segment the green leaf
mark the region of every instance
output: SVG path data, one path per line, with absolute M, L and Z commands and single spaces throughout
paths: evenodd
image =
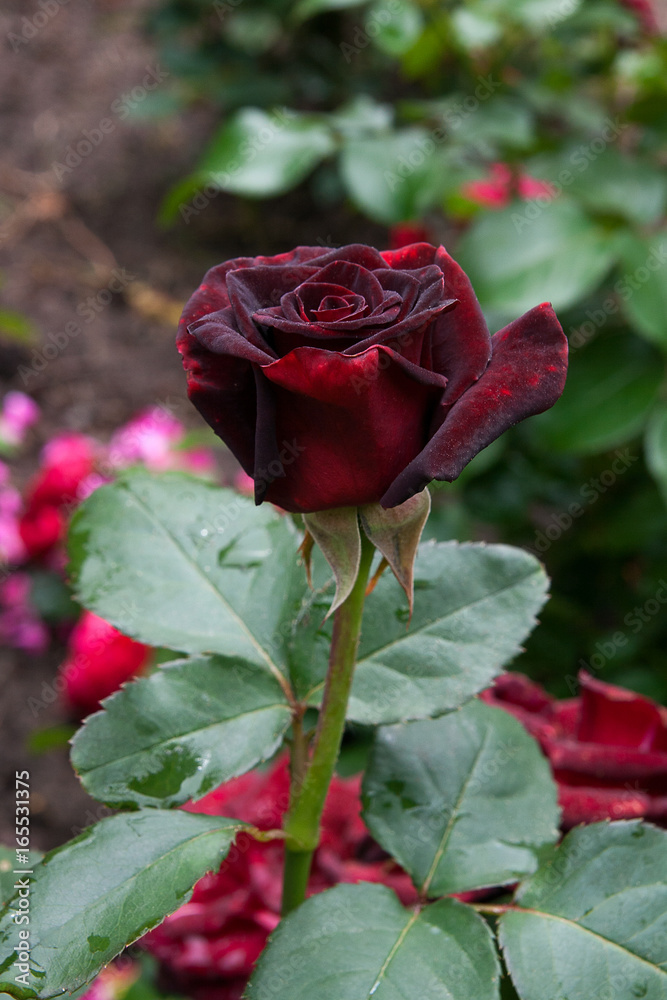
M 179 661 L 162 666 L 150 676 L 126 685 L 104 702 L 104 710 L 89 717 L 73 741 L 71 761 L 90 795 L 113 806 L 173 806 L 201 797 L 219 784 L 243 773 L 274 754 L 291 720 L 290 709 L 280 686 L 271 674 L 247 661 L 214 657 Z
M 385 573 L 367 600 L 357 664 L 347 718 L 369 725 L 435 716 L 458 707 L 489 684 L 504 665 L 520 651 L 520 644 L 534 626 L 535 616 L 546 599 L 548 580 L 539 562 L 526 552 L 506 546 L 449 542 L 422 544 L 415 564 L 415 606 L 411 624 L 404 595 L 394 578 Z M 330 598 L 321 589 L 314 592 L 297 628 L 291 652 L 291 675 L 301 698 L 314 705 L 320 702 L 330 642 L 330 625 L 321 626 Z
M 623 304 L 622 308 L 636 332 L 667 350 L 667 238 L 667 230 L 663 230 L 650 237 L 642 238 L 630 236 L 622 243 L 621 262 L 624 272 L 615 286 Z
M 365 0 L 301 0 L 295 7 L 292 14 L 296 21 L 301 21 L 312 17 L 318 14 L 330 11 L 344 10 L 349 8 L 360 7 L 364 5 Z
M 215 652 L 259 665 L 285 686 L 284 648 L 292 621 L 306 591 L 305 571 L 298 563 L 296 534 L 290 522 L 267 504 L 258 509 L 246 498 L 180 474 L 153 475 L 137 468 L 94 493 L 75 513 L 69 536 L 71 562 L 70 573 L 77 599 L 127 634 L 143 642 L 194 654 Z
M 618 446 L 630 440 L 641 432 L 664 376 L 664 363 L 656 352 L 637 338 L 621 334 L 600 336 L 580 351 L 572 352 L 565 390 L 556 407 L 532 420 L 532 433 L 538 434 L 544 448 L 577 454 L 595 454 Z
M 16 848 L 0 845 L 0 907 L 4 906 L 15 894 L 14 886 L 18 878 L 21 878 L 20 871 L 33 869 L 42 857 L 41 853 L 36 851 L 28 851 L 27 863 L 23 864 L 17 863 L 17 857 Z M 21 854 L 26 853 L 22 849 Z
M 348 141 L 343 146 L 340 165 L 344 183 L 352 199 L 360 210 L 379 222 L 387 224 L 418 218 L 441 197 L 445 190 L 447 178 L 443 157 L 443 150 L 426 129 L 416 127 L 404 129 L 388 134 Z
M 516 898 L 517 907 L 500 918 L 500 938 L 508 968 L 522 1000 L 586 1000 L 602 996 L 659 1000 L 667 999 L 667 832 L 634 821 L 576 827 L 553 852 L 534 877 L 521 886 Z
M 667 183 L 662 170 L 648 162 L 637 160 L 621 154 L 613 148 L 609 148 L 601 155 L 590 154 L 590 158 L 575 150 L 568 161 L 578 170 L 567 192 L 583 202 L 586 207 L 596 212 L 620 215 L 638 225 L 648 225 L 661 218 L 664 213 L 667 194 Z
M 168 813 L 158 810 L 149 810 L 114 816 L 86 829 L 78 838 L 46 855 L 36 868 L 30 888 L 30 986 L 18 985 L 14 977 L 19 926 L 12 920 L 16 901 L 9 903 L 0 916 L 0 988 L 16 997 L 53 997 L 64 991 L 71 992 L 92 979 L 113 957 L 189 899 L 193 885 L 208 871 L 217 869 L 243 824 L 236 820 L 180 812 Z
M 548 762 L 522 725 L 506 712 L 475 701 L 456 712 L 438 719 L 380 728 L 363 783 L 364 818 L 375 840 L 407 870 L 421 893 L 434 896 L 514 882 L 537 869 L 536 850 L 557 839 L 559 812 Z
M 646 462 L 649 470 L 655 479 L 666 502 L 667 502 L 667 403 L 661 403 L 652 413 L 646 430 L 645 443 Z
M 302 181 L 318 163 L 333 152 L 335 145 L 330 128 L 319 118 L 297 114 L 289 109 L 281 109 L 269 114 L 257 108 L 244 108 L 227 121 L 215 135 L 197 168 L 197 176 L 220 189 L 234 194 L 251 197 L 268 197 L 284 193 Z
M 392 891 L 384 886 L 364 884 L 343 885 L 311 897 L 277 927 L 260 959 L 244 996 L 249 1000 L 397 1000 L 403 998 L 430 1000 L 497 1000 L 499 967 L 488 926 L 468 907 L 450 898 L 414 912 L 403 908 Z
M 410 49 L 419 37 L 424 25 L 424 19 L 421 9 L 409 0 L 402 0 L 390 6 L 386 0 L 379 0 L 369 8 L 365 24 L 366 33 L 372 37 L 373 43 L 377 48 L 391 56 L 398 57 Z
M 512 319 L 543 301 L 551 301 L 556 310 L 569 307 L 596 288 L 617 257 L 616 245 L 607 233 L 587 218 L 573 202 L 561 195 L 544 206 L 532 201 L 528 203 L 516 202 L 505 210 L 479 214 L 459 244 L 456 258 L 468 274 L 482 306 L 496 312 L 504 321 Z

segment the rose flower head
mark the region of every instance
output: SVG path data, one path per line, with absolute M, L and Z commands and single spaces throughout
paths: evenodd
M 236 258 L 211 269 L 184 309 L 177 342 L 187 374 L 189 398 L 254 480 L 256 501 L 269 500 L 289 511 L 305 513 L 380 502 L 384 508 L 397 506 L 424 489 L 432 479 L 452 481 L 479 451 L 518 421 L 549 408 L 561 395 L 566 374 L 567 342 L 550 304 L 542 303 L 491 337 L 468 277 L 443 248 L 419 243 L 384 253 L 358 243 L 333 250 L 305 246 L 274 257 Z

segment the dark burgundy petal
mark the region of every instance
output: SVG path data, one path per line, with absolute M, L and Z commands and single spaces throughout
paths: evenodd
M 437 248 L 427 243 L 414 243 L 395 250 L 388 250 L 381 253 L 382 260 L 394 270 L 413 270 L 425 267 L 434 263 L 437 255 Z
M 444 285 L 447 296 L 457 299 L 456 307 L 445 315 L 441 316 L 434 326 L 431 342 L 431 365 L 433 369 L 447 375 L 448 387 L 434 420 L 433 433 L 439 428 L 454 403 L 485 371 L 490 360 L 492 352 L 491 340 L 486 322 L 467 275 L 441 246 L 435 260 L 444 273 Z
M 438 430 L 421 453 L 396 479 L 380 501 L 384 507 L 396 506 L 423 489 L 432 479 L 453 481 L 475 455 L 518 421 L 547 409 L 559 398 L 564 386 L 567 362 L 567 341 L 550 305 L 545 303 L 535 308 L 497 333 L 492 339 L 492 358 L 482 377 L 457 400 Z
M 276 403 L 275 432 L 285 472 L 268 483 L 267 498 L 293 512 L 307 512 L 373 502 L 399 472 L 422 448 L 432 411 L 446 384 L 446 379 L 415 366 L 382 345 L 354 357 L 310 347 L 299 348 L 262 369 L 263 375 L 271 382 Z
M 355 264 L 370 271 L 387 266 L 383 254 L 374 248 L 363 244 L 349 244 L 323 253 L 317 262 L 321 269 L 335 261 L 341 261 Z
M 179 335 L 178 347 L 183 359 L 183 365 L 187 375 L 188 396 L 201 415 L 227 445 L 248 474 L 253 475 L 255 455 L 256 394 L 252 365 L 243 359 L 213 353 L 201 345 L 197 339 L 186 330 Z
M 656 750 L 667 750 L 667 723 L 663 710 L 654 702 L 631 691 L 598 680 L 582 670 L 579 675 L 582 707 L 578 736 L 580 740 L 607 746 L 636 748 L 643 751 Z
M 274 268 L 296 265 L 327 256 L 321 247 L 297 247 L 296 249 L 274 257 L 247 257 L 235 258 L 209 269 L 197 291 L 191 296 L 186 306 L 181 322 L 184 329 L 189 325 L 208 313 L 216 311 L 230 304 L 227 290 L 226 277 L 231 271 L 267 265 Z
M 384 297 L 382 285 L 371 271 L 352 262 L 339 260 L 331 263 L 320 270 L 311 282 L 315 284 L 330 284 L 342 287 L 363 297 L 371 310 L 382 304 Z M 299 287 L 295 290 L 302 298 L 306 288 Z
M 235 317 L 233 309 L 229 307 L 205 316 L 190 325 L 187 332 L 197 340 L 201 346 L 215 354 L 241 358 L 260 365 L 276 358 L 276 353 L 259 337 L 253 338 L 254 342 L 246 338 L 234 327 Z M 180 351 L 180 337 L 178 343 Z
M 420 277 L 420 287 L 412 307 L 406 314 L 404 309 L 391 325 L 369 336 L 348 348 L 346 353 L 360 352 L 375 344 L 391 342 L 392 347 L 402 353 L 401 345 L 403 338 L 408 338 L 411 332 L 424 327 L 446 311 L 453 311 L 456 305 L 456 299 L 446 294 L 443 273 L 438 267 L 430 267 L 414 273 Z M 390 285 L 394 283 L 401 285 L 395 278 L 383 278 L 383 284 Z M 413 289 L 407 288 L 408 294 L 413 294 Z M 439 373 L 448 377 L 445 371 Z

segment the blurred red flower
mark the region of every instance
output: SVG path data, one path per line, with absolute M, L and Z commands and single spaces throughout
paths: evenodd
M 514 195 L 525 200 L 545 196 L 550 199 L 553 197 L 553 189 L 549 183 L 520 172 L 515 176 L 507 163 L 493 163 L 490 168 L 487 179 L 469 182 L 463 185 L 462 192 L 468 199 L 484 207 L 495 209 L 500 209 L 507 206 Z
M 563 827 L 567 829 L 581 823 L 642 817 L 667 827 L 667 710 L 649 699 L 626 689 L 599 681 L 582 671 L 579 676 L 581 694 L 573 699 L 556 700 L 530 679 L 518 673 L 507 673 L 498 678 L 493 687 L 482 694 L 482 699 L 512 713 L 538 741 L 549 760 L 558 785 Z
M 19 523 L 19 532 L 29 558 L 43 558 L 51 553 L 63 536 L 67 521 L 67 514 L 80 502 L 80 487 L 94 470 L 96 454 L 95 442 L 83 435 L 72 433 L 59 435 L 51 440 L 43 450 L 42 465 L 28 487 L 26 508 Z
M 100 701 L 118 689 L 123 682 L 131 679 L 146 667 L 152 655 L 152 649 L 122 634 L 109 623 L 91 612 L 85 610 L 69 636 L 67 656 L 60 668 L 60 675 L 64 683 L 64 698 L 68 706 L 77 716 L 82 717 L 98 709 Z

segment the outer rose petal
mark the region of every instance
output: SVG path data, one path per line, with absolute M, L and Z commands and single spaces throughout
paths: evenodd
M 598 680 L 581 670 L 578 678 L 581 688 L 582 705 L 578 736 L 580 740 L 613 747 L 636 748 L 641 751 L 667 751 L 667 712 L 654 702 L 634 692 Z M 665 757 L 667 771 L 667 753 Z
M 453 481 L 473 457 L 515 423 L 529 416 L 542 412 L 554 404 L 563 390 L 567 366 L 567 341 L 550 304 L 544 303 L 507 326 L 492 337 L 493 355 L 488 367 L 481 378 L 461 396 L 424 449 L 396 479 L 379 501 L 385 507 L 396 506 L 422 490 L 432 479 Z
M 374 502 L 396 476 L 423 447 L 432 411 L 446 384 L 445 378 L 417 367 L 381 344 L 353 357 L 309 347 L 295 349 L 285 357 L 263 368 L 261 373 L 274 385 L 275 415 L 270 415 L 283 456 L 276 468 L 255 469 L 256 482 L 261 476 L 268 484 L 266 498 L 288 510 L 301 513 Z M 264 415 L 258 415 L 258 437 Z
M 248 474 L 253 475 L 255 456 L 255 432 L 256 414 L 255 381 L 252 366 L 247 360 L 216 354 L 201 345 L 183 326 L 178 341 L 178 347 L 183 359 L 183 365 L 187 374 L 188 396 L 193 404 L 212 428 L 225 442 Z

